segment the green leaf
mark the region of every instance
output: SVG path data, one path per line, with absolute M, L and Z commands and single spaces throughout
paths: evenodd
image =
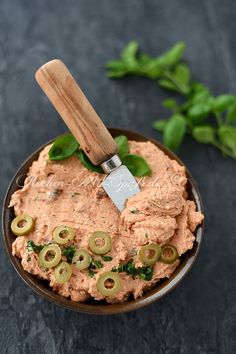
M 211 105 L 207 102 L 200 102 L 195 104 L 190 107 L 187 113 L 188 118 L 194 123 L 197 124 L 201 123 L 208 115 L 211 110 Z
M 66 257 L 68 262 L 71 263 L 75 253 L 76 252 L 76 248 L 73 246 L 69 246 L 67 247 L 62 250 L 62 254 Z
M 233 105 L 228 108 L 228 110 L 226 116 L 226 121 L 227 123 L 231 123 L 236 121 L 236 104 Z
M 102 258 L 105 262 L 112 261 L 113 258 L 109 256 L 104 255 L 100 257 L 102 257 Z
M 208 144 L 216 142 L 215 141 L 215 130 L 212 126 L 207 125 L 203 126 L 195 127 L 192 132 L 193 137 L 200 143 Z
M 93 269 L 97 269 L 95 268 L 99 269 L 103 267 L 103 265 L 101 261 L 99 260 L 95 260 L 93 257 L 91 261 L 91 266 L 89 266 Z
M 128 154 L 122 158 L 122 160 L 123 164 L 127 166 L 131 173 L 135 176 L 140 176 L 138 177 L 146 176 L 150 176 L 151 174 L 151 169 L 147 162 L 144 159 L 144 158 L 138 155 L 132 154 Z
M 203 84 L 199 83 L 192 83 L 191 86 L 189 94 L 189 96 L 191 99 L 192 104 L 199 103 L 203 102 L 208 101 L 211 96 L 209 90 Z
M 164 143 L 167 147 L 173 150 L 176 150 L 180 145 L 185 135 L 186 131 L 186 121 L 185 119 L 182 115 L 176 114 L 171 117 L 171 118 L 168 122 L 165 128 L 163 137 Z
M 228 148 L 232 151 L 234 156 L 236 157 L 236 128 L 231 126 L 223 125 L 225 126 L 221 126 L 218 130 L 218 135 L 221 142 L 224 146 Z
M 182 64 L 177 64 L 174 71 L 175 77 L 179 82 L 185 85 L 189 83 L 191 76 L 190 70 L 188 66 L 185 64 L 184 64 L 180 63 Z
M 38 253 L 43 249 L 44 245 L 36 245 L 33 240 L 28 240 L 27 245 L 27 249 L 29 252 L 33 252 Z
M 99 173 L 104 173 L 101 167 L 93 165 L 93 164 L 89 159 L 83 150 L 79 149 L 76 153 L 76 154 L 83 166 L 87 168 L 88 170 Z
M 176 89 L 176 85 L 174 85 L 170 80 L 164 79 L 162 79 L 158 81 L 159 86 L 160 86 L 165 89 L 178 92 L 177 87 Z
M 121 158 L 129 153 L 129 151 L 128 140 L 126 136 L 122 135 L 115 137 L 115 141 L 118 147 L 118 153 L 120 157 Z
M 124 62 L 131 65 L 136 64 L 136 60 L 135 57 L 137 53 L 138 49 L 138 43 L 136 41 L 132 41 L 122 50 L 121 55 L 121 57 Z
M 182 57 L 186 46 L 185 47 L 185 43 L 181 42 L 178 42 L 177 44 L 160 56 L 158 58 L 158 63 L 163 67 L 170 67 L 177 63 L 181 58 Z
M 163 119 L 164 120 L 159 120 L 155 121 L 152 125 L 153 128 L 160 132 L 163 132 L 165 129 L 168 122 L 165 118 L 165 120 Z
M 79 144 L 74 137 L 70 134 L 66 134 L 66 135 L 61 136 L 56 139 L 53 144 L 49 151 L 49 159 L 51 160 L 55 160 L 55 161 L 67 159 L 69 157 L 74 154 L 74 152 L 78 149 L 79 145 Z
M 229 108 L 231 105 L 236 103 L 236 97 L 232 95 L 226 94 L 222 95 L 221 95 L 215 98 L 214 99 L 212 105 L 212 110 L 215 112 L 222 112 Z
M 165 99 L 162 103 L 165 108 L 170 108 L 168 109 L 174 110 L 176 108 L 177 104 L 176 100 L 172 99 Z
M 126 75 L 127 73 L 127 69 L 123 62 L 119 60 L 111 60 L 106 64 L 107 72 L 107 76 L 111 78 L 120 78 Z
M 153 271 L 153 269 L 149 266 L 141 266 L 143 267 L 139 267 L 138 272 L 139 270 L 139 275 L 141 279 L 148 281 L 152 279 Z

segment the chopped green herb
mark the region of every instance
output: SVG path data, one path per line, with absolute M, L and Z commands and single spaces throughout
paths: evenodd
M 152 279 L 153 271 L 153 269 L 149 266 L 143 266 L 138 268 L 139 270 L 139 274 L 140 278 L 142 278 L 144 280 L 148 281 Z
M 68 262 L 71 263 L 74 255 L 76 251 L 76 248 L 73 246 L 69 246 L 65 248 L 62 251 L 62 255 L 64 255 L 67 259 Z
M 112 257 L 103 255 L 102 258 L 105 262 L 110 261 L 112 261 L 113 258 Z
M 150 266 L 146 266 L 138 267 L 136 268 L 133 262 L 133 259 L 130 259 L 127 263 L 119 265 L 117 268 L 115 267 L 112 268 L 112 272 L 124 272 L 129 275 L 130 275 L 134 278 L 135 276 L 139 276 L 142 279 L 147 281 L 151 280 L 153 274 L 153 270 Z
M 27 248 L 29 252 L 33 252 L 38 253 L 41 251 L 44 246 L 45 245 L 36 245 L 33 240 L 29 240 L 27 243 Z
M 91 278 L 95 276 L 94 275 L 97 273 L 95 272 L 91 269 L 89 267 L 87 272 L 88 274 Z
M 92 258 L 91 262 L 91 266 L 89 266 L 93 269 L 99 268 L 97 269 L 99 269 L 103 267 L 103 265 L 101 261 L 97 260 L 96 260 Z
M 92 277 L 96 274 L 95 270 L 98 269 L 102 268 L 103 266 L 102 262 L 99 260 L 95 260 L 93 257 L 91 260 L 91 264 L 88 269 L 87 271 L 89 276 Z

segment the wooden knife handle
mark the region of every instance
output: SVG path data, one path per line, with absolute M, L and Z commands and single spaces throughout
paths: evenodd
M 57 59 L 55 59 L 45 64 L 39 68 L 35 75 L 37 81 L 40 86 L 60 115 L 89 158 L 95 165 L 99 165 L 117 153 L 117 145 L 107 129 L 80 88 L 63 62 Z

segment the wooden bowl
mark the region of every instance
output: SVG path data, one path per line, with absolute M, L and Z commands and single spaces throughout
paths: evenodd
M 196 229 L 195 234 L 196 239 L 194 243 L 194 247 L 181 256 L 180 264 L 169 279 L 164 279 L 158 283 L 155 287 L 146 293 L 138 300 L 130 300 L 120 304 L 108 304 L 91 300 L 85 303 L 78 303 L 64 297 L 53 291 L 49 286 L 47 281 L 41 280 L 25 271 L 21 265 L 21 260 L 11 254 L 11 249 L 12 243 L 15 238 L 10 228 L 10 224 L 14 217 L 14 212 L 13 208 L 8 208 L 12 194 L 18 189 L 19 181 L 21 186 L 33 161 L 37 159 L 40 151 L 51 142 L 48 142 L 35 151 L 32 155 L 30 155 L 17 171 L 8 188 L 4 202 L 2 219 L 4 244 L 13 266 L 19 275 L 24 281 L 29 286 L 38 294 L 44 298 L 55 304 L 74 311 L 91 314 L 115 314 L 132 311 L 148 305 L 159 300 L 176 287 L 190 270 L 198 254 L 203 235 L 203 231 L 204 227 L 203 223 Z M 172 159 L 177 160 L 182 166 L 183 164 L 180 159 L 172 152 L 155 140 L 146 137 L 138 133 L 122 129 L 109 129 L 113 137 L 123 134 L 127 136 L 129 140 L 141 141 L 145 141 L 149 140 L 157 146 L 163 151 Z M 203 212 L 203 207 L 199 191 L 193 178 L 187 169 L 186 170 L 188 179 L 187 190 L 190 199 L 196 203 L 198 211 Z

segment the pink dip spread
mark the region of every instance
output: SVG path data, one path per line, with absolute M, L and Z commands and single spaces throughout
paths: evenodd
M 35 228 L 29 235 L 16 237 L 12 245 L 12 254 L 22 259 L 22 266 L 28 272 L 48 281 L 53 290 L 74 301 L 83 302 L 92 297 L 97 300 L 101 300 L 105 297 L 97 290 L 96 281 L 99 275 L 105 271 L 109 271 L 132 258 L 137 267 L 142 265 L 138 256 L 139 249 L 142 245 L 153 242 L 162 245 L 168 242 L 176 247 L 180 256 L 193 247 L 195 228 L 203 221 L 203 215 L 196 211 L 195 202 L 188 200 L 186 189 L 187 180 L 184 168 L 166 155 L 151 142 L 141 142 L 129 141 L 130 152 L 143 156 L 149 164 L 152 170 L 152 176 L 136 179 L 140 182 L 141 192 L 128 200 L 125 209 L 120 213 L 113 204 L 100 185 L 105 176 L 85 169 L 75 155 L 64 161 L 55 162 L 48 160 L 48 152 L 51 146 L 45 147 L 40 154 L 38 160 L 33 163 L 25 180 L 23 188 L 13 194 L 10 205 L 14 207 L 15 215 L 27 214 L 35 218 Z M 53 242 L 52 231 L 58 225 L 72 226 L 76 231 L 76 237 L 67 245 L 73 245 L 87 249 L 90 253 L 88 245 L 88 238 L 94 231 L 104 231 L 110 234 L 112 241 L 112 248 L 108 255 L 112 257 L 111 261 L 103 263 L 103 268 L 97 270 L 97 274 L 93 277 L 89 276 L 87 270 L 79 270 L 72 265 L 72 277 L 64 284 L 57 284 L 52 269 L 41 269 L 38 264 L 38 254 L 27 251 L 27 240 L 33 240 L 36 245 L 47 244 Z M 161 279 L 170 277 L 178 265 L 180 260 L 176 260 L 173 264 L 165 264 L 158 261 L 153 268 L 153 275 L 151 281 L 143 280 L 138 277 L 134 279 L 126 273 L 119 273 L 122 284 L 121 290 L 113 297 L 106 297 L 107 302 L 123 302 L 132 294 L 136 299 L 153 286 Z M 101 260 L 100 256 L 94 257 Z

